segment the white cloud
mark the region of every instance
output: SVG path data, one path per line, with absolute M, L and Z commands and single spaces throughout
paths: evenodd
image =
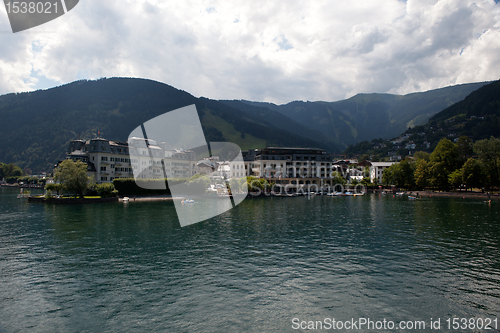
M 0 93 L 23 91 L 43 87 L 50 82 L 67 83 L 82 77 L 93 78 L 117 76 L 140 77 L 161 81 L 199 96 L 214 98 L 241 98 L 283 103 L 293 100 L 335 100 L 348 97 L 358 92 L 379 92 L 406 93 L 436 88 L 452 84 L 500 79 L 500 5 L 491 0 L 409 0 L 405 2 L 396 0 L 286 1 L 234 1 L 210 0 L 168 1 L 153 0 L 137 1 L 109 0 L 105 1 L 85 0 L 66 15 L 25 33 L 10 34 L 5 9 L 0 14 L 1 43 L 0 58 Z

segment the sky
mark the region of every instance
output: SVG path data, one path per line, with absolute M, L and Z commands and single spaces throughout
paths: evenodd
M 500 4 L 492 0 L 296 0 L 279 1 L 265 0 L 244 1 L 238 0 L 81 0 L 75 8 L 57 19 L 24 32 L 12 33 L 5 7 L 0 5 L 0 94 L 46 89 L 81 79 L 97 79 L 103 77 L 135 77 L 156 80 L 186 91 L 198 97 L 202 96 L 214 99 L 242 99 L 282 104 L 295 100 L 334 101 L 350 97 L 358 93 L 384 93 L 403 94 L 433 89 L 457 84 L 500 79 Z

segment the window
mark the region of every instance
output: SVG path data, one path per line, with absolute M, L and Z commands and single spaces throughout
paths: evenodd
M 107 177 L 101 177 L 101 181 L 107 181 Z
M 101 166 L 100 169 L 102 171 L 106 171 L 106 166 Z
M 109 159 L 107 157 L 103 156 L 101 156 L 101 161 L 106 161 Z

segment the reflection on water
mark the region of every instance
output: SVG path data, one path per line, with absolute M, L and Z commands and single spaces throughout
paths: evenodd
M 208 221 L 181 228 L 172 202 L 146 202 L 77 206 L 56 206 L 32 205 L 15 198 L 15 191 L 0 189 L 0 329 L 8 332 L 25 331 L 166 331 L 170 332 L 271 331 L 293 331 L 291 319 L 318 320 L 328 317 L 347 320 L 360 317 L 394 320 L 428 320 L 432 318 L 498 316 L 500 308 L 500 231 L 498 203 L 487 205 L 480 201 L 434 198 L 411 201 L 400 197 L 367 195 L 363 197 L 313 197 L 248 199 L 234 209 Z

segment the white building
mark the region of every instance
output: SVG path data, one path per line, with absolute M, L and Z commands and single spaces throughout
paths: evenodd
M 95 178 L 96 183 L 109 182 L 116 178 L 128 178 L 133 176 L 129 155 L 129 151 L 127 143 L 107 140 L 100 138 L 96 138 L 87 141 L 83 140 L 74 140 L 70 142 L 67 159 L 79 160 L 87 164 L 87 173 Z
M 373 184 L 375 179 L 377 179 L 378 183 L 382 183 L 382 181 L 383 171 L 387 168 L 396 163 L 397 162 L 371 162 L 370 173 L 370 179 Z
M 74 140 L 70 142 L 67 158 L 74 160 L 79 160 L 87 164 L 87 174 L 94 176 L 97 183 L 110 182 L 117 178 L 133 178 L 135 174 L 138 178 L 150 178 L 157 179 L 164 178 L 169 176 L 179 178 L 188 178 L 196 174 L 196 155 L 194 152 L 174 149 L 163 143 L 158 143 L 153 140 L 147 140 L 143 138 L 131 138 L 129 142 L 123 142 L 108 140 L 101 138 L 96 138 L 89 140 Z

